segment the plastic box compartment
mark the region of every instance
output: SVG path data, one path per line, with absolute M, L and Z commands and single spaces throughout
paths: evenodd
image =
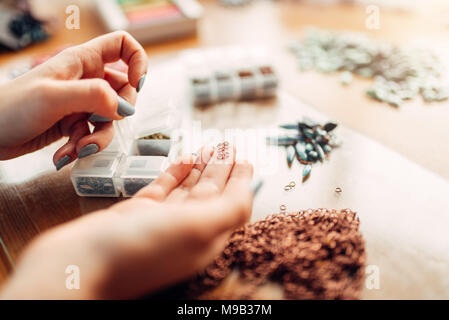
M 119 179 L 121 186 L 122 193 L 124 197 L 130 197 L 136 194 L 141 189 L 149 184 L 159 176 L 168 166 L 168 158 L 160 156 L 131 156 L 122 159 L 123 164 L 121 165 L 122 171 Z
M 74 166 L 71 173 L 71 179 L 77 194 L 83 197 L 120 197 L 120 184 L 117 175 L 120 164 L 121 158 L 120 154 L 108 153 L 103 154 L 98 154 L 78 160 Z
M 214 76 L 217 88 L 217 100 L 222 101 L 236 98 L 236 84 L 234 72 L 230 71 L 225 71 L 221 70 L 214 73 Z
M 172 141 L 167 139 L 140 139 L 135 142 L 136 155 L 143 156 L 156 156 L 169 157 L 171 151 Z
M 276 94 L 277 89 L 279 85 L 279 79 L 272 66 L 267 65 L 263 65 L 259 67 L 258 66 L 257 71 L 258 73 L 262 83 L 259 94 L 262 97 L 266 97 L 266 98 L 275 96 Z
M 191 78 L 191 82 L 194 99 L 196 104 L 203 105 L 211 103 L 215 100 L 213 96 L 213 92 L 216 85 L 215 81 L 211 77 L 202 76 L 198 77 Z
M 252 68 L 251 69 L 239 69 L 237 73 L 240 85 L 240 98 L 243 100 L 251 100 L 257 98 L 257 94 L 258 90 L 261 86 L 256 70 Z

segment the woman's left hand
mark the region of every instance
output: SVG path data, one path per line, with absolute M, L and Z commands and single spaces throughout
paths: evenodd
M 249 220 L 252 209 L 253 193 L 249 186 L 253 175 L 253 167 L 247 163 L 235 162 L 235 151 L 229 147 L 230 157 L 223 160 L 219 151 L 203 148 L 197 161 L 191 156 L 187 156 L 177 163 L 170 166 L 165 173 L 131 199 L 124 201 L 105 210 L 87 215 L 49 231 L 35 240 L 25 252 L 9 282 L 5 286 L 0 299 L 106 299 L 136 298 L 174 284 L 193 275 L 207 266 L 223 250 L 231 232 Z M 65 286 L 69 276 L 65 272 L 70 265 L 79 268 L 80 290 L 70 290 Z

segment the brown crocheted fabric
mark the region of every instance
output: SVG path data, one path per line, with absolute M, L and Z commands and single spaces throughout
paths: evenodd
M 308 209 L 297 213 L 277 214 L 243 227 L 232 234 L 224 251 L 205 271 L 189 283 L 187 293 L 188 298 L 212 299 L 256 299 L 272 298 L 276 287 L 280 294 L 274 298 L 295 299 L 359 299 L 362 288 L 364 277 L 365 256 L 364 241 L 359 231 L 359 219 L 354 211 L 347 210 Z M 263 293 L 270 292 L 269 297 Z

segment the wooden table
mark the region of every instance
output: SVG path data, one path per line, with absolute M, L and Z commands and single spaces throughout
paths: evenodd
M 224 8 L 212 0 L 203 1 L 206 10 L 197 35 L 180 40 L 145 46 L 153 64 L 170 59 L 182 49 L 233 44 L 265 44 L 273 50 L 275 63 L 282 78 L 282 92 L 287 93 L 269 106 L 257 104 L 226 105 L 195 112 L 195 118 L 203 121 L 205 127 L 225 128 L 231 126 L 267 127 L 295 116 L 312 115 L 334 119 L 344 125 L 341 133 L 345 139 L 345 146 L 335 154 L 329 163 L 314 171 L 309 183 L 299 189 L 300 194 L 292 199 L 279 192 L 285 182 L 301 174 L 281 166 L 277 175 L 265 177 L 267 182 L 262 195 L 255 203 L 254 220 L 279 209 L 279 201 L 284 199 L 292 210 L 314 207 L 349 207 L 360 212 L 363 233 L 367 241 L 368 263 L 378 265 L 382 273 L 382 290 L 365 290 L 364 298 L 449 298 L 448 255 L 449 236 L 445 235 L 444 228 L 448 226 L 449 208 L 447 197 L 449 193 L 449 125 L 449 102 L 425 105 L 418 99 L 397 109 L 367 99 L 363 93 L 369 82 L 358 80 L 348 87 L 341 87 L 337 76 L 297 72 L 295 59 L 284 49 L 289 41 L 300 37 L 305 27 L 310 25 L 332 29 L 347 29 L 368 32 L 381 39 L 398 43 L 421 42 L 444 52 L 449 39 L 445 12 L 449 12 L 449 6 L 426 8 L 418 12 L 381 10 L 381 30 L 371 31 L 365 29 L 365 7 L 343 5 L 327 6 L 289 2 L 260 1 L 241 8 Z M 7 177 L 0 178 L 0 284 L 7 277 L 24 246 L 34 237 L 48 228 L 114 203 L 115 199 L 84 199 L 76 196 L 69 179 L 69 167 L 58 173 L 51 170 L 51 146 L 47 151 L 15 160 L 11 163 L 44 163 L 35 168 L 43 173 L 27 182 L 10 184 Z M 64 6 L 79 3 L 81 10 L 81 30 L 61 29 L 50 41 L 15 54 L 0 54 L 0 65 L 18 58 L 49 52 L 62 45 L 81 43 L 104 32 L 89 1 L 51 1 L 51 9 L 64 20 Z M 344 196 L 336 199 L 332 191 L 337 186 L 342 186 Z M 299 103 L 291 97 L 299 98 L 316 109 L 300 104 L 296 109 L 292 106 Z M 223 114 L 232 114 L 234 118 L 223 118 Z M 49 5 L 40 0 L 43 9 Z

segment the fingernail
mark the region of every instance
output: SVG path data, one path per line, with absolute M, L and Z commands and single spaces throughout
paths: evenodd
M 88 144 L 82 148 L 78 154 L 78 157 L 81 159 L 96 153 L 100 150 L 99 149 L 98 145 L 94 144 Z
M 63 157 L 55 164 L 57 172 L 58 171 L 60 170 L 65 166 L 71 161 L 71 157 L 67 155 Z
M 118 111 L 117 109 L 118 114 L 124 117 L 127 117 L 133 115 L 135 112 L 135 108 L 128 102 L 122 98 L 123 97 L 118 96 Z
M 88 120 L 91 122 L 110 122 L 113 120 L 94 114 L 92 114 Z
M 264 183 L 265 182 L 261 179 L 257 179 L 259 180 L 254 181 L 250 184 L 250 188 L 254 195 L 254 197 L 256 196 L 262 187 Z
M 137 90 L 138 94 L 140 92 L 145 82 L 146 78 L 146 74 L 142 75 L 139 81 L 138 87 Z

